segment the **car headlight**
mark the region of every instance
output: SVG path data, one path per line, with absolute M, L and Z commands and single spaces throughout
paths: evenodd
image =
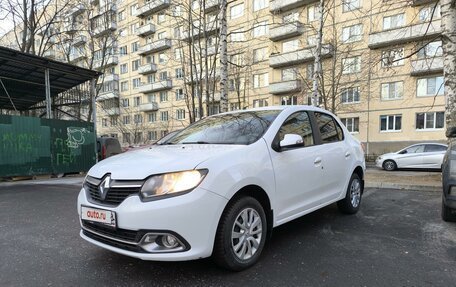
M 208 172 L 208 170 L 205 169 L 201 170 L 194 170 L 170 173 L 152 176 L 146 180 L 141 189 L 141 196 L 144 201 L 148 201 L 165 198 L 178 195 L 184 194 L 189 192 L 196 188 L 201 182 L 204 178 Z

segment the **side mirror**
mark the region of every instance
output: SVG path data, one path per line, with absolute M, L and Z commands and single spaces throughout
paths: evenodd
M 284 137 L 284 138 L 279 144 L 281 148 L 287 148 L 300 147 L 304 146 L 304 144 L 302 136 L 295 134 L 286 134 Z

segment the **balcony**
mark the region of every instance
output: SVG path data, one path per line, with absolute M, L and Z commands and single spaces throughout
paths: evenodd
M 158 110 L 158 104 L 155 102 L 149 102 L 151 103 L 146 103 L 142 104 L 139 106 L 139 110 L 143 112 L 156 111 Z
M 65 23 L 63 28 L 65 33 L 72 34 L 78 31 L 77 23 L 74 22 L 70 20 L 70 21 Z
M 414 76 L 418 76 L 422 75 L 439 73 L 443 73 L 443 57 L 435 57 L 433 58 L 428 58 L 415 60 L 411 61 L 411 75 Z
M 432 38 L 441 34 L 442 30 L 440 24 L 441 26 L 441 20 L 435 20 L 430 24 L 427 22 L 389 30 L 373 33 L 369 35 L 369 40 L 368 47 L 371 49 L 375 49 L 389 46 L 399 44 L 420 40 L 427 38 Z
M 171 48 L 171 41 L 172 40 L 164 38 L 166 39 L 161 39 L 145 45 L 140 48 L 138 53 L 141 55 L 144 55 L 160 51 Z
M 148 63 L 150 64 L 146 64 L 139 67 L 138 72 L 138 73 L 143 75 L 157 72 L 157 65 L 154 63 Z
M 314 60 L 315 51 L 315 47 L 310 47 L 303 49 L 299 50 L 285 53 L 271 54 L 269 60 L 269 66 L 274 68 L 278 68 L 282 67 L 291 66 L 304 63 L 309 62 Z M 323 58 L 332 56 L 333 48 L 331 44 L 327 44 L 322 45 L 321 57 Z
M 91 14 L 89 18 L 92 19 L 104 15 L 102 14 L 106 14 L 115 15 L 117 12 L 117 6 L 114 4 L 107 4 L 109 5 L 100 6 L 98 10 L 93 9 L 93 13 Z
M 145 17 L 164 9 L 170 6 L 170 0 L 151 0 L 150 2 L 144 5 L 137 9 L 136 16 L 139 17 Z
M 273 0 L 270 4 L 270 12 L 274 13 L 287 11 L 295 8 L 310 4 L 311 3 L 318 2 L 318 0 Z
M 74 52 L 69 55 L 69 61 L 72 62 L 77 62 L 85 58 L 86 56 L 85 54 L 78 50 L 75 50 Z
M 118 90 L 113 90 L 111 91 L 100 91 L 96 99 L 98 101 L 102 101 L 117 98 L 119 97 L 119 93 Z
M 269 92 L 274 95 L 278 95 L 296 92 L 299 92 L 301 89 L 301 80 L 291 80 L 287 81 L 283 81 L 269 84 Z
M 105 24 L 95 28 L 94 30 L 93 28 L 93 36 L 96 37 L 100 37 L 107 34 L 112 32 L 116 30 L 117 29 L 117 25 L 116 22 L 112 21 L 112 22 L 105 23 Z
M 73 46 L 76 46 L 85 44 L 87 41 L 87 37 L 83 35 L 79 35 L 79 36 L 74 37 L 72 43 Z
M 152 34 L 155 33 L 155 25 L 149 23 L 139 27 L 136 31 L 136 35 L 142 37 L 144 37 Z
M 205 4 L 205 5 L 204 9 L 205 13 L 210 13 L 216 11 L 220 8 L 220 0 L 207 0 Z
M 116 115 L 120 115 L 120 108 L 118 107 L 114 107 L 110 108 L 107 108 L 103 109 L 104 113 L 107 115 L 114 116 Z
M 100 60 L 94 61 L 93 65 L 93 69 L 100 69 L 104 67 L 112 66 L 113 65 L 117 65 L 119 61 L 118 57 L 116 56 L 107 56 L 106 55 L 107 59 L 104 59 L 104 64 L 102 60 Z
M 197 27 L 193 28 L 193 32 L 194 33 L 190 34 L 190 31 L 183 31 L 180 36 L 180 40 L 188 41 L 193 38 L 200 38 L 202 37 L 211 35 L 217 32 L 219 29 L 217 21 L 213 20 L 206 23 L 206 28 L 202 27 Z
M 293 21 L 295 22 L 287 23 L 283 24 L 277 27 L 270 29 L 269 35 L 269 39 L 272 41 L 278 41 L 289 38 L 301 35 L 304 33 L 304 27 L 302 23 L 298 21 Z
M 70 9 L 68 14 L 74 17 L 81 14 L 85 11 L 85 8 L 83 4 L 79 4 Z
M 119 80 L 119 75 L 117 74 L 105 74 L 104 77 L 103 82 L 109 82 L 114 81 L 118 82 Z
M 148 93 L 160 91 L 170 89 L 172 89 L 172 80 L 165 80 L 157 82 L 154 83 L 144 84 L 139 87 L 139 92 L 144 93 Z
M 220 102 L 221 98 L 221 93 L 212 93 L 214 92 L 210 93 L 209 98 L 209 103 L 214 102 Z M 205 92 L 202 96 L 202 102 L 205 103 L 207 102 L 206 97 Z

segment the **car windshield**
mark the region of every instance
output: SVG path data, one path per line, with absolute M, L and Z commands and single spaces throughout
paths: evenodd
M 248 145 L 258 140 L 263 135 L 270 125 L 281 111 L 279 110 L 263 110 L 259 111 L 254 111 L 225 114 L 213 116 L 203 119 L 191 125 L 177 134 L 166 143 L 168 144 L 237 144 Z

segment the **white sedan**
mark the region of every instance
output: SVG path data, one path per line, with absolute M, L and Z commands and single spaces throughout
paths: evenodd
M 354 138 L 334 115 L 322 109 L 306 106 L 289 106 L 285 107 L 272 107 L 219 114 L 202 119 L 179 132 L 163 145 L 157 145 L 149 149 L 139 149 L 103 160 L 90 169 L 79 195 L 77 207 L 82 230 L 80 234 L 82 238 L 100 247 L 125 255 L 146 260 L 176 261 L 197 259 L 212 256 L 220 266 L 233 270 L 241 270 L 249 267 L 257 261 L 273 228 L 335 202 L 343 213 L 355 214 L 360 207 L 363 188 L 365 168 L 364 155 L 360 142 Z
M 384 154 L 380 156 L 376 159 L 376 166 L 385 170 L 390 171 L 400 168 L 409 168 L 436 169 L 440 169 L 443 161 L 443 158 L 447 149 L 447 145 L 438 143 L 422 143 L 418 144 L 414 144 L 396 152 Z

